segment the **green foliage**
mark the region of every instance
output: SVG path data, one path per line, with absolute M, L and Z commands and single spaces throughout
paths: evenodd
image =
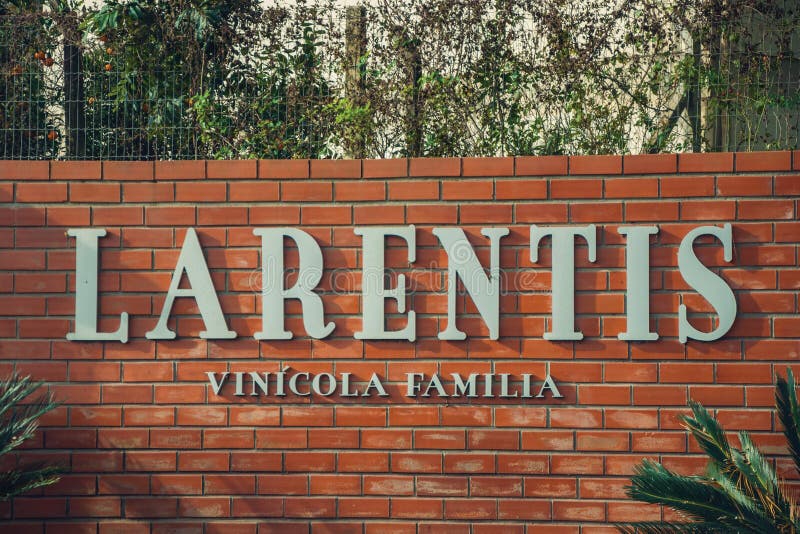
M 3 133 L 0 157 L 9 158 L 16 154 L 27 154 L 39 158 L 51 158 L 58 152 L 58 140 L 49 138 L 59 133 L 60 128 L 59 121 L 48 112 L 48 104 L 58 97 L 58 92 L 49 87 L 46 77 L 50 68 L 45 65 L 45 58 L 37 59 L 34 54 L 41 53 L 50 58 L 57 46 L 57 33 L 52 20 L 33 10 L 29 2 L 21 1 L 0 2 L 0 129 Z M 22 22 L 8 24 L 4 20 Z
M 365 7 L 366 45 L 354 70 L 344 37 L 345 11 L 332 0 L 305 0 L 266 7 L 258 0 L 110 0 L 100 3 L 77 0 L 42 0 L 49 9 L 21 0 L 0 0 L 0 125 L 6 157 L 71 157 L 66 140 L 75 139 L 75 128 L 85 128 L 86 156 L 93 158 L 260 158 L 440 156 L 655 152 L 662 151 L 797 148 L 800 137 L 800 59 L 796 44 L 800 39 L 800 10 L 789 9 L 791 0 L 718 2 L 703 0 L 633 0 L 613 5 L 604 0 L 541 2 L 530 0 L 385 0 Z M 68 82 L 57 52 L 63 42 L 82 52 L 81 82 Z M 48 68 L 31 56 L 42 49 L 57 62 Z M 355 71 L 362 77 L 348 86 L 347 77 Z
M 650 461 L 645 461 L 636 468 L 628 494 L 631 498 L 648 503 L 662 505 L 680 512 L 688 521 L 679 523 L 659 522 L 643 522 L 620 525 L 620 531 L 627 533 L 721 533 L 732 532 L 761 534 L 770 532 L 783 533 L 795 533 L 800 527 L 796 505 L 787 494 L 772 465 L 760 452 L 746 432 L 738 432 L 739 448 L 731 446 L 722 427 L 701 404 L 691 402 L 692 416 L 682 416 L 683 423 L 710 461 L 704 476 L 683 476 L 670 471 L 661 465 Z M 776 389 L 776 407 L 796 467 L 800 472 L 800 412 L 792 370 L 788 369 L 786 379 L 778 378 Z
M 49 393 L 32 398 L 41 385 L 27 377 L 21 377 L 14 374 L 0 383 L 0 457 L 12 452 L 26 441 L 32 438 L 38 426 L 38 418 L 57 406 Z M 59 480 L 59 475 L 63 470 L 59 467 L 36 464 L 16 467 L 0 473 L 0 500 L 6 500 L 34 489 L 52 484 Z

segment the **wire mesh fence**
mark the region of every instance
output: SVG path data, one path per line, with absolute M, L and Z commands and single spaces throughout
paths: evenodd
M 56 7 L 0 5 L 0 159 L 148 159 L 309 158 L 725 151 L 797 148 L 800 137 L 800 12 L 798 0 L 704 2 L 700 0 L 642 0 L 543 2 L 515 0 L 492 4 L 477 0 L 386 0 L 376 5 L 344 8 L 330 2 L 265 7 L 255 0 L 162 3 L 154 0 L 133 0 L 88 7 L 75 0 Z

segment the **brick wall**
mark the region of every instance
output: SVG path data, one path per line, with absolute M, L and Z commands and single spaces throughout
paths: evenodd
M 774 377 L 800 357 L 798 331 L 800 153 L 766 153 L 338 161 L 136 162 L 0 162 L 0 375 L 15 370 L 41 378 L 64 405 L 45 417 L 36 441 L 10 461 L 56 460 L 70 467 L 61 483 L 2 507 L 2 532 L 51 533 L 423 533 L 610 532 L 612 522 L 660 518 L 661 510 L 625 501 L 624 488 L 634 465 L 649 456 L 683 473 L 700 471 L 705 463 L 676 420 L 690 397 L 709 405 L 729 429 L 749 429 L 769 453 L 785 453 L 771 409 Z M 213 394 L 205 371 L 276 371 L 285 365 L 295 372 L 351 372 L 362 379 L 376 371 L 390 387 L 400 388 L 406 372 L 552 372 L 564 399 L 408 399 L 398 393 L 386 399 L 239 397 Z M 252 229 L 265 226 L 297 226 L 312 234 L 322 248 L 326 271 L 320 286 L 327 316 L 337 328 L 326 340 L 312 340 L 305 335 L 296 302 L 286 306 L 293 341 L 255 341 L 252 336 L 260 327 L 260 244 Z M 417 260 L 409 270 L 402 242 L 388 242 L 387 266 L 405 270 L 414 289 L 407 302 L 417 314 L 417 342 L 361 342 L 352 338 L 361 325 L 359 282 L 361 243 L 354 225 L 409 225 L 417 226 Z M 493 341 L 469 298 L 459 297 L 459 325 L 468 340 L 446 343 L 435 338 L 446 322 L 446 258 L 431 229 L 449 224 L 465 228 L 484 265 L 488 265 L 488 240 L 478 233 L 483 226 L 509 227 L 512 233 L 500 242 L 505 294 L 501 298 L 500 339 Z M 702 257 L 735 289 L 739 310 L 733 329 L 720 341 L 678 343 L 677 310 L 681 301 L 698 312 L 709 306 L 684 284 L 676 268 L 677 246 L 689 228 L 734 223 L 734 262 L 723 262 L 719 245 L 706 240 Z M 576 323 L 587 337 L 579 343 L 542 340 L 549 316 L 550 264 L 545 240 L 539 264 L 529 262 L 529 226 L 598 224 L 597 263 L 588 263 L 585 243 L 577 246 Z M 187 227 L 196 228 L 228 323 L 240 336 L 230 341 L 201 341 L 202 322 L 191 299 L 178 299 L 172 321 L 180 336 L 175 341 L 149 341 L 144 336 L 156 323 Z M 67 342 L 74 312 L 75 240 L 66 236 L 66 228 L 105 227 L 109 234 L 101 239 L 100 330 L 115 330 L 122 310 L 130 313 L 131 342 Z M 660 232 L 651 239 L 651 310 L 659 341 L 624 343 L 615 336 L 625 328 L 625 242 L 615 229 L 620 224 L 659 224 Z M 699 326 L 710 329 L 712 319 L 700 317 Z

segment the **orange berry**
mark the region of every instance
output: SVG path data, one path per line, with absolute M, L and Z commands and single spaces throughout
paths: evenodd
M 53 65 L 54 63 L 54 59 L 51 57 L 49 57 L 44 60 L 44 65 L 48 67 L 54 66 Z
M 108 36 L 104 34 L 99 37 L 99 41 L 102 43 L 106 43 L 109 39 L 109 37 Z
M 111 53 L 112 55 L 114 51 L 112 47 L 108 47 L 107 49 L 106 47 L 106 53 L 110 55 Z
M 95 97 L 89 97 L 88 100 L 88 102 L 90 105 L 95 103 L 96 101 Z
M 57 132 L 53 130 L 50 130 L 47 135 L 47 139 L 51 141 L 55 140 L 57 136 Z
M 112 64 L 110 63 L 106 63 L 104 67 L 105 71 L 109 72 L 110 71 L 112 70 Z

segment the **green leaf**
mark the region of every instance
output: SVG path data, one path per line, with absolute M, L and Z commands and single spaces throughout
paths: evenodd
M 787 367 L 787 379 L 778 376 L 775 395 L 777 413 L 782 424 L 783 428 L 783 433 L 787 440 L 792 458 L 794 462 L 796 471 L 800 474 L 800 408 L 798 404 L 795 381 L 792 370 Z

